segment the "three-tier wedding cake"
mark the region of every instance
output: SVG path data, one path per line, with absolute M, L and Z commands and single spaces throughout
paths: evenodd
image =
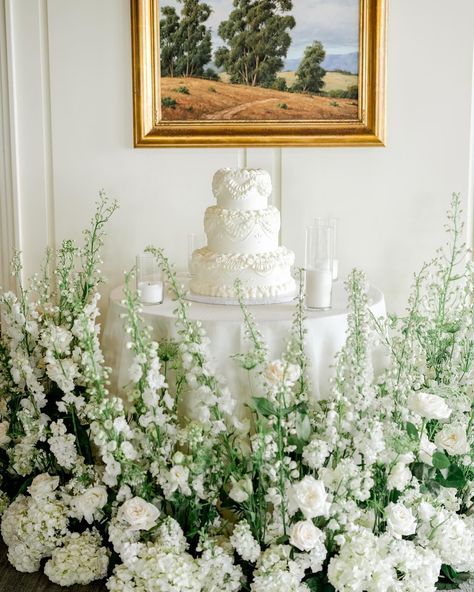
M 235 281 L 240 279 L 243 298 L 250 300 L 291 299 L 295 292 L 295 283 L 291 273 L 291 268 L 294 263 L 294 253 L 288 249 L 279 245 L 280 213 L 278 209 L 267 204 L 272 191 L 271 179 L 269 173 L 261 169 L 238 169 L 226 168 L 216 172 L 213 179 L 212 189 L 218 205 L 207 208 L 205 213 L 204 226 L 207 237 L 207 246 L 195 251 L 192 256 L 192 279 L 190 285 L 192 292 L 199 295 L 231 299 L 236 297 Z

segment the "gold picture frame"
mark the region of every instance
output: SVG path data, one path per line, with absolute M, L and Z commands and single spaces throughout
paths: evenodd
M 385 139 L 386 24 L 386 0 L 360 0 L 359 40 L 359 87 L 358 118 L 353 120 L 277 121 L 210 122 L 200 121 L 161 121 L 159 22 L 159 0 L 131 0 L 132 58 L 133 81 L 134 147 L 217 147 L 330 146 L 383 146 Z

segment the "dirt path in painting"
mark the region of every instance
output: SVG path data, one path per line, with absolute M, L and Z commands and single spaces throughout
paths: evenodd
M 258 105 L 275 102 L 278 99 L 271 98 L 269 99 L 259 100 L 241 104 L 231 108 L 226 109 L 207 115 L 203 116 L 203 119 L 208 120 L 227 120 L 234 119 L 236 115 L 248 109 L 253 108 Z

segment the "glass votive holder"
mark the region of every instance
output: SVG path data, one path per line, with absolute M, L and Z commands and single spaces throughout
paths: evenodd
M 136 256 L 136 279 L 137 289 L 139 293 L 140 302 L 145 305 L 151 305 L 162 304 L 164 297 L 164 285 L 162 272 L 154 255 L 148 253 L 144 253 Z
M 331 308 L 333 275 L 333 241 L 332 236 L 333 230 L 329 224 L 317 224 L 306 228 L 305 276 L 305 308 L 322 310 Z
M 207 238 L 205 233 L 188 233 L 187 241 L 188 245 L 188 272 L 190 276 L 194 275 L 192 260 L 192 256 L 195 250 L 199 249 L 207 245 Z
M 339 274 L 339 264 L 337 256 L 337 241 L 338 219 L 334 217 L 331 217 L 327 219 L 322 217 L 315 217 L 313 225 L 316 226 L 330 226 L 332 229 L 332 243 L 333 266 L 332 265 L 333 273 L 333 281 L 337 281 Z

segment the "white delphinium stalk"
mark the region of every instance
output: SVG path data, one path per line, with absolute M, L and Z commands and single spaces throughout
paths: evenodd
M 44 572 L 51 581 L 61 586 L 70 586 L 76 584 L 86 585 L 96 580 L 103 579 L 107 574 L 109 558 L 108 550 L 102 544 L 101 537 L 95 529 L 77 533 L 73 533 L 65 539 L 63 546 L 54 550 L 51 558 L 45 565 Z
M 51 422 L 50 426 L 51 434 L 52 434 L 48 439 L 48 444 L 58 463 L 61 466 L 65 469 L 70 470 L 76 465 L 78 458 L 74 434 L 67 433 L 67 430 L 63 420 L 60 419 L 56 422 Z

